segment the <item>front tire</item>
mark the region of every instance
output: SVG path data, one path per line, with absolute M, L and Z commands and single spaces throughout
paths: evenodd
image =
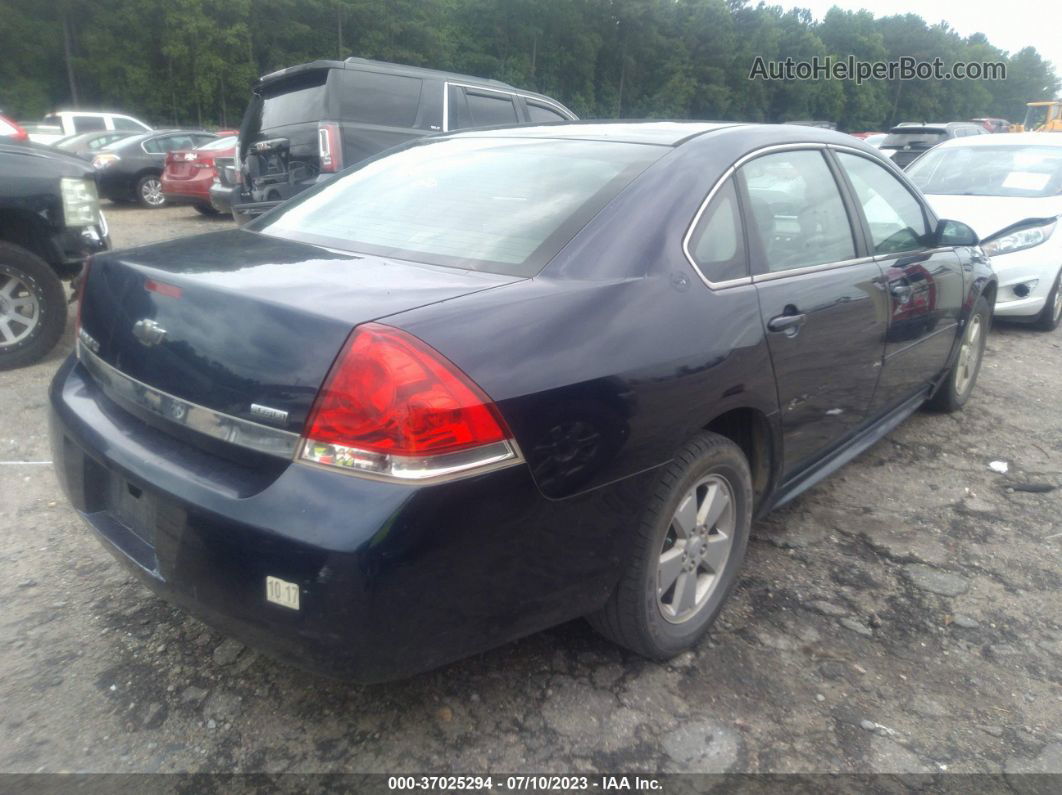
M 52 349 L 62 335 L 66 325 L 67 309 L 62 283 L 48 264 L 30 251 L 9 243 L 0 242 L 0 371 L 28 365 L 40 359 Z
M 1062 271 L 1061 269 L 1054 282 L 1052 289 L 1047 298 L 1045 305 L 1033 323 L 1034 328 L 1044 331 L 1052 331 L 1056 329 L 1062 320 Z
M 202 215 L 210 217 L 219 215 L 219 211 L 211 205 L 207 204 L 198 203 L 193 206 L 195 210 Z
M 977 301 L 963 331 L 959 353 L 954 364 L 947 374 L 943 382 L 927 403 L 930 408 L 948 413 L 962 409 L 969 397 L 976 382 L 983 358 L 983 353 L 991 323 L 992 311 L 986 299 L 982 295 Z
M 646 657 L 663 661 L 693 647 L 709 630 L 734 586 L 745 555 L 751 521 L 753 494 L 749 465 L 741 449 L 728 438 L 713 433 L 701 433 L 690 440 L 663 471 L 633 538 L 631 556 L 610 599 L 600 611 L 587 617 L 592 626 L 607 638 Z
M 136 188 L 136 198 L 141 206 L 151 209 L 156 209 L 165 206 L 166 202 L 165 196 L 162 191 L 161 179 L 159 175 L 155 174 L 148 174 L 143 176 L 138 180 Z

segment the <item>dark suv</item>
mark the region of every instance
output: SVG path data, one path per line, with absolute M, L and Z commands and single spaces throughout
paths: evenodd
M 90 254 L 110 248 L 107 227 L 99 206 L 93 169 L 84 160 L 35 144 L 0 143 L 0 370 L 29 364 L 44 356 L 60 338 L 66 325 L 67 301 L 61 280 L 78 275 Z
M 358 58 L 342 61 L 320 60 L 271 73 L 259 79 L 241 126 L 238 152 L 239 178 L 238 194 L 228 197 L 223 182 L 216 184 L 211 195 L 217 207 L 233 206 L 238 221 L 258 214 L 345 167 L 417 137 L 464 128 L 569 121 L 577 116 L 551 98 L 488 79 Z
M 881 151 L 901 168 L 905 168 L 926 151 L 936 145 L 952 138 L 987 134 L 987 130 L 982 125 L 971 122 L 951 122 L 947 123 L 903 123 L 891 129 L 880 147 Z

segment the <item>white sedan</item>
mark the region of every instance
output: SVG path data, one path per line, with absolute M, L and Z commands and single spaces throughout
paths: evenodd
M 944 142 L 926 153 L 906 169 L 911 179 L 925 194 L 939 217 L 963 221 L 977 232 L 999 278 L 995 316 L 1031 322 L 1043 330 L 1056 329 L 1062 316 L 1062 233 L 1056 233 L 1062 211 L 1062 134 L 1042 132 L 957 138 Z

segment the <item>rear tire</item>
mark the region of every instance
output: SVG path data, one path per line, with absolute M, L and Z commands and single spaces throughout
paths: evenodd
M 138 180 L 136 188 L 136 198 L 140 205 L 146 208 L 155 209 L 165 206 L 166 202 L 165 196 L 162 192 L 161 179 L 158 174 L 146 174 Z
M 992 311 L 986 299 L 982 295 L 976 302 L 964 329 L 960 344 L 960 350 L 955 362 L 942 383 L 926 405 L 935 410 L 950 413 L 962 409 L 969 397 L 976 382 L 983 359 L 983 353 L 991 323 Z
M 751 521 L 753 494 L 749 465 L 741 449 L 732 441 L 715 433 L 701 433 L 691 439 L 664 470 L 634 533 L 630 558 L 610 599 L 601 610 L 587 617 L 590 624 L 605 637 L 648 658 L 664 660 L 691 648 L 708 632 L 735 584 L 745 554 Z
M 1054 282 L 1052 289 L 1047 298 L 1045 305 L 1033 323 L 1034 328 L 1044 331 L 1052 331 L 1056 329 L 1062 320 L 1062 271 L 1061 269 Z
M 220 212 L 211 205 L 198 203 L 194 205 L 196 211 L 205 216 L 218 216 Z
M 0 371 L 28 365 L 45 356 L 57 343 L 66 326 L 67 310 L 66 298 L 62 283 L 49 265 L 32 252 L 10 243 L 0 242 Z

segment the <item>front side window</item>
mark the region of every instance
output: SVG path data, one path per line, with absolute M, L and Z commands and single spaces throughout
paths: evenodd
M 445 140 L 415 145 L 359 167 L 286 204 L 281 211 L 247 227 L 270 235 L 348 251 L 406 259 L 428 264 L 524 276 L 534 275 L 599 211 L 639 173 L 668 150 L 662 147 L 615 142 L 513 139 L 475 137 Z
M 132 119 L 127 117 L 117 116 L 112 118 L 114 130 L 131 131 L 140 131 L 144 130 L 144 126 Z
M 853 186 L 870 228 L 873 254 L 888 254 L 914 250 L 924 247 L 928 236 L 927 222 L 921 205 L 902 182 L 885 168 L 865 157 L 838 152 L 837 157 Z
M 530 101 L 527 101 L 527 107 L 530 121 L 534 123 L 542 123 L 562 121 L 566 121 L 568 119 L 559 112 L 541 104 Z
M 473 126 L 511 125 L 518 123 L 516 108 L 511 95 L 490 93 L 474 93 L 468 90 L 466 93 L 468 108 Z
M 699 221 L 690 240 L 689 251 L 705 278 L 715 283 L 748 276 L 743 232 L 735 187 L 732 177 L 717 192 Z
M 738 172 L 745 185 L 749 199 L 748 218 L 767 271 L 775 272 L 854 259 L 856 251 L 851 227 L 838 186 L 821 152 L 817 150 L 794 150 L 765 155 L 746 163 Z

